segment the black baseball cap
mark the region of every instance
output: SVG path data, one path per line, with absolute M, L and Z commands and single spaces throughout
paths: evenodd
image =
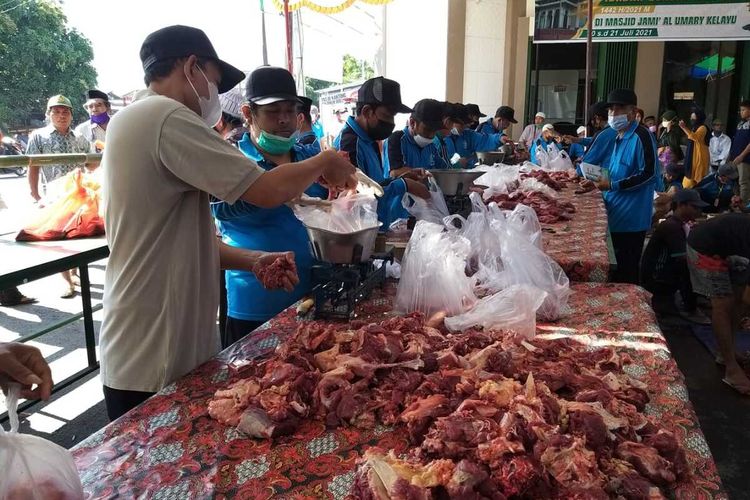
M 312 104 L 312 99 L 304 96 L 298 96 L 299 102 L 297 105 L 297 112 L 302 113 L 306 115 L 310 115 Z
M 608 106 L 617 105 L 637 105 L 637 97 L 635 93 L 632 89 L 616 89 L 611 91 L 608 95 L 607 102 Z
M 703 201 L 697 191 L 690 189 L 683 189 L 676 192 L 673 196 L 673 202 L 679 204 L 683 203 L 687 203 L 697 208 L 703 208 L 709 206 L 709 204 Z
M 514 116 L 514 109 L 508 106 L 502 106 L 497 109 L 495 116 L 497 118 L 502 118 L 506 119 L 515 124 L 518 123 Z
M 443 128 L 444 106 L 444 103 L 433 99 L 422 99 L 415 104 L 413 108 L 411 117 L 417 121 L 425 124 L 425 126 L 434 131 L 439 130 Z
M 467 109 L 469 115 L 475 115 L 481 117 L 486 117 L 487 115 L 482 113 L 478 105 L 476 104 L 470 104 L 472 103 L 464 105 Z
M 99 99 L 101 99 L 105 101 L 105 102 L 109 102 L 109 98 L 107 94 L 99 90 L 95 89 L 91 89 L 86 92 L 86 100 Z
M 446 111 L 445 115 L 455 122 L 459 122 L 465 124 L 471 121 L 466 106 L 460 103 L 446 103 Z
M 385 78 L 381 76 L 369 79 L 362 84 L 358 91 L 357 102 L 363 104 L 378 105 L 387 106 L 395 109 L 396 113 L 411 113 L 412 109 L 402 103 L 400 92 L 400 84 L 396 81 Z
M 221 77 L 221 81 L 218 86 L 219 93 L 224 93 L 232 88 L 242 81 L 245 75 L 242 71 L 225 62 L 220 60 L 212 44 L 204 32 L 197 28 L 180 25 L 173 25 L 158 30 L 148 35 L 141 46 L 140 57 L 144 70 L 146 70 L 156 63 L 168 59 L 187 57 L 191 55 L 211 60 L 219 66 Z
M 257 68 L 249 74 L 245 82 L 245 99 L 250 102 L 260 105 L 266 105 L 281 101 L 286 101 L 301 102 L 297 94 L 296 85 L 293 77 L 287 69 L 279 67 L 267 66 L 262 66 Z

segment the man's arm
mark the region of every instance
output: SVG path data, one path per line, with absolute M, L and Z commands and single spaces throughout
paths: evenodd
M 634 160 L 638 162 L 635 172 L 629 177 L 611 183 L 610 189 L 622 191 L 636 189 L 648 182 L 653 178 L 656 166 L 656 157 L 651 140 L 650 133 L 644 127 L 638 127 L 635 132 L 638 139 L 638 145 L 636 148 Z
M 401 147 L 401 143 L 404 132 L 402 131 L 396 131 L 385 141 L 383 149 L 383 158 L 384 170 L 390 177 L 395 178 L 409 171 L 407 165 L 406 167 Z
M 474 150 L 477 152 L 491 151 L 499 148 L 501 143 L 501 134 L 481 134 L 475 131 L 471 131 L 472 142 L 474 146 Z M 524 142 L 522 138 L 520 141 Z

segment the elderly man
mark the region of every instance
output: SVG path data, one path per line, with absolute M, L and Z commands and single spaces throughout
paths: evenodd
M 609 115 L 609 125 L 617 134 L 609 164 L 609 176 L 598 181 L 597 185 L 603 192 L 617 265 L 614 281 L 626 283 L 639 284 L 639 265 L 645 239 L 646 232 L 651 226 L 654 193 L 657 186 L 657 176 L 660 170 L 657 166 L 656 145 L 652 134 L 635 120 L 635 111 L 638 97 L 631 89 L 615 89 L 608 95 Z
M 535 122 L 525 127 L 518 141 L 522 143 L 526 146 L 526 148 L 530 150 L 533 142 L 541 135 L 541 131 L 546 119 L 546 114 L 540 111 L 535 114 L 534 121 Z
M 75 127 L 75 133 L 95 145 L 97 150 L 102 146 L 96 146 L 97 140 L 101 143 L 105 143 L 107 125 L 110 119 L 111 107 L 107 93 L 94 89 L 88 91 L 86 95 L 87 99 L 83 106 L 91 118 Z
M 539 153 L 546 152 L 557 151 L 561 150 L 561 145 L 555 140 L 558 136 L 552 124 L 544 124 L 540 136 L 533 141 L 530 146 L 530 162 L 545 167 L 547 165 L 541 165 L 542 157 Z
M 71 127 L 73 118 L 72 111 L 72 105 L 69 99 L 61 94 L 50 98 L 48 102 L 46 116 L 51 124 L 41 129 L 35 130 L 30 137 L 26 152 L 30 155 L 37 154 L 66 154 L 95 152 L 94 144 L 75 133 Z M 40 192 L 40 165 L 30 165 L 28 176 L 31 197 L 37 202 L 41 199 L 43 194 L 47 195 L 51 194 L 52 188 L 47 184 L 85 165 L 82 164 L 59 164 L 41 166 L 42 178 L 42 188 Z M 60 294 L 61 298 L 72 298 L 75 294 L 73 271 L 62 272 L 62 276 L 65 281 L 65 287 Z
M 241 200 L 262 209 L 273 209 L 296 197 L 320 178 L 333 191 L 356 188 L 355 168 L 335 152 L 325 152 L 306 160 L 280 164 L 267 171 L 227 142 L 212 129 L 222 116 L 218 95 L 231 89 L 245 77 L 243 72 L 220 59 L 204 31 L 186 26 L 169 26 L 148 35 L 139 52 L 148 88 L 138 93 L 134 102 L 115 115 L 109 127 L 103 178 L 106 234 L 111 252 L 105 275 L 104 312 L 101 335 L 101 372 L 108 415 L 113 420 L 218 353 L 220 342 L 215 320 L 219 303 L 219 268 L 249 271 L 258 276 L 280 259 L 288 260 L 289 254 L 238 249 L 219 242 L 209 208 L 209 194 L 232 205 Z M 266 133 L 257 143 L 278 154 L 282 145 L 292 148 L 289 138 Z M 291 288 L 299 281 L 293 269 L 282 272 L 276 285 Z

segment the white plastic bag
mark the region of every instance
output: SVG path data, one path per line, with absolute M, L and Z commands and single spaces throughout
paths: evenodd
M 552 171 L 566 171 L 570 170 L 574 168 L 573 163 L 566 151 L 560 150 L 557 155 L 554 156 L 550 155 L 550 159 L 547 165 L 548 169 Z
M 406 249 L 401 269 L 401 278 L 398 285 L 395 304 L 396 311 L 402 313 L 420 311 L 429 316 L 439 312 L 449 315 L 461 314 L 474 304 L 476 300 L 473 290 L 474 280 L 466 275 L 465 271 L 467 258 L 472 248 L 468 240 L 456 234 L 444 231 L 444 226 L 424 221 L 418 221 Z
M 84 498 L 82 487 L 75 464 L 69 452 L 63 448 L 45 439 L 31 435 L 18 433 L 17 405 L 21 386 L 17 384 L 9 384 L 6 402 L 11 427 L 8 433 L 0 425 L 0 500 L 78 500 Z
M 430 199 L 426 200 L 415 196 L 408 192 L 405 193 L 402 199 L 402 205 L 408 212 L 418 220 L 422 220 L 437 224 L 442 224 L 444 218 L 448 216 L 449 212 L 442 192 L 434 178 L 430 176 L 427 180 L 427 185 L 430 195 Z
M 495 329 L 512 330 L 529 339 L 535 335 L 537 310 L 546 298 L 547 293 L 535 287 L 527 285 L 514 285 L 499 292 L 481 299 L 470 310 L 463 314 L 445 318 L 445 326 L 452 331 L 462 331 L 479 325 L 485 329 Z
M 293 209 L 296 217 L 302 221 L 306 226 L 327 230 L 339 233 L 350 233 L 379 225 L 377 217 L 377 200 L 372 194 L 351 193 L 331 201 L 330 207 L 324 208 L 314 205 L 295 205 Z
M 542 249 L 542 229 L 536 213 L 532 208 L 522 204 L 518 204 L 513 211 L 507 212 L 506 217 L 507 221 L 511 228 L 520 234 L 524 235 L 537 248 Z

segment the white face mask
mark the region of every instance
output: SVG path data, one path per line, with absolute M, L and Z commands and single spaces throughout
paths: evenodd
M 425 147 L 433 142 L 433 139 L 429 139 L 417 134 L 417 135 L 413 136 L 414 139 L 416 143 L 420 148 L 424 148 Z
M 456 136 L 460 135 L 460 134 L 459 130 L 455 127 L 454 126 L 451 130 L 451 134 Z
M 212 82 L 208 80 L 204 72 L 199 67 L 198 69 L 206 80 L 209 92 L 209 98 L 205 98 L 200 95 L 195 88 L 188 77 L 188 81 L 191 87 L 198 98 L 200 109 L 200 115 L 208 127 L 213 127 L 220 121 L 222 114 L 221 105 L 217 86 Z

